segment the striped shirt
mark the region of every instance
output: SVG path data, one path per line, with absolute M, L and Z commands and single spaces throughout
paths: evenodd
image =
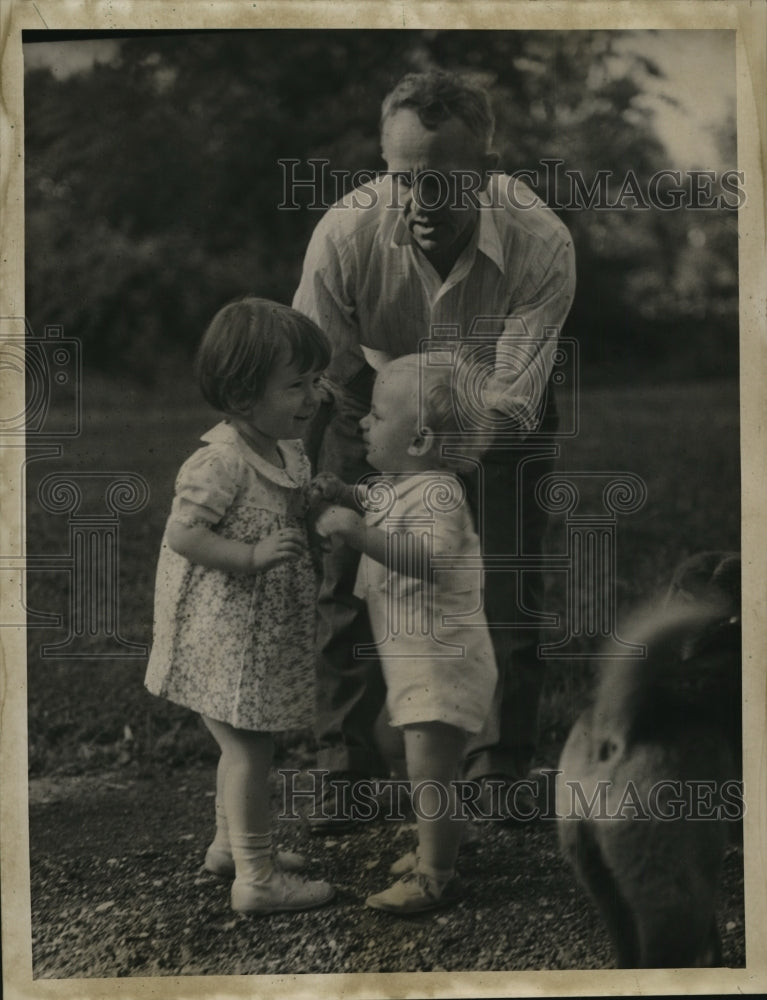
M 306 253 L 301 281 L 292 306 L 314 320 L 327 333 L 334 350 L 328 376 L 345 385 L 368 363 L 376 370 L 391 358 L 420 351 L 425 339 L 437 337 L 446 344 L 469 341 L 476 356 L 489 365 L 487 377 L 481 381 L 481 405 L 512 417 L 520 429 L 532 430 L 537 422 L 539 405 L 551 371 L 559 331 L 569 311 L 575 288 L 574 254 L 570 234 L 562 222 L 520 180 L 496 173 L 479 199 L 478 225 L 444 282 L 412 241 L 389 174 L 351 192 L 329 209 L 315 228 Z

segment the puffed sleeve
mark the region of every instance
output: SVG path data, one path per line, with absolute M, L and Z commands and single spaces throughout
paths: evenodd
M 174 498 L 169 521 L 188 526 L 198 524 L 213 525 L 218 523 L 232 504 L 238 491 L 241 478 L 240 459 L 232 449 L 210 445 L 195 452 L 182 466 L 176 480 Z

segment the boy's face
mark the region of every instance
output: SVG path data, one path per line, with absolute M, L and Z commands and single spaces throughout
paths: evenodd
M 373 391 L 370 412 L 360 422 L 367 449 L 367 459 L 370 465 L 384 473 L 395 473 L 420 469 L 422 464 L 418 457 L 408 454 L 408 448 L 418 439 L 417 414 L 418 380 L 415 371 L 403 370 L 385 370 L 377 377 Z
M 394 172 L 405 222 L 415 243 L 428 257 L 446 254 L 465 245 L 476 223 L 478 210 L 467 188 L 471 187 L 476 193 L 486 185 L 487 171 L 495 162 L 495 155 L 481 152 L 477 139 L 465 124 L 457 118 L 449 118 L 431 130 L 424 126 L 415 110 L 402 107 L 384 122 L 381 139 L 382 154 L 389 171 Z

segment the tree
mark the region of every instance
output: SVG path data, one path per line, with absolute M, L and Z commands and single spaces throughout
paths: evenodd
M 497 118 L 497 142 L 505 171 L 532 170 L 535 189 L 560 213 L 572 231 L 578 259 L 578 291 L 567 330 L 581 340 L 581 353 L 591 371 L 647 363 L 657 371 L 706 371 L 700 357 L 691 365 L 693 339 L 678 336 L 681 328 L 706 341 L 717 371 L 732 369 L 736 353 L 736 242 L 732 212 L 667 212 L 632 206 L 630 189 L 620 210 L 603 211 L 588 202 L 602 171 L 609 179 L 609 198 L 614 201 L 628 178 L 643 193 L 654 172 L 667 164 L 642 97 L 646 81 L 659 72 L 651 61 L 633 51 L 622 32 L 276 31 L 148 33 L 124 39 L 118 60 L 60 81 L 44 70 L 29 72 L 26 83 L 27 257 L 28 307 L 33 327 L 56 321 L 84 341 L 86 363 L 151 377 L 155 357 L 168 350 L 191 350 L 213 312 L 227 299 L 249 291 L 290 302 L 308 238 L 319 217 L 307 188 L 295 193 L 300 210 L 285 210 L 281 159 L 298 160 L 297 175 L 309 176 L 311 160 L 327 160 L 325 202 L 336 198 L 332 171 L 343 171 L 346 181 L 358 170 L 381 168 L 377 131 L 381 97 L 405 71 L 439 66 L 472 74 L 489 87 Z

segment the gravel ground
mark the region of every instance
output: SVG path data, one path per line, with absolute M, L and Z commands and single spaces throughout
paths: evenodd
M 204 850 L 212 834 L 214 771 L 207 766 L 132 780 L 121 773 L 35 780 L 30 785 L 30 821 L 33 957 L 35 978 L 201 975 L 593 969 L 612 965 L 610 944 L 595 912 L 559 856 L 555 827 L 550 821 L 511 827 L 485 822 L 480 843 L 460 859 L 466 897 L 452 909 L 403 919 L 365 908 L 363 898 L 389 884 L 388 864 L 414 844 L 414 828 L 409 823 L 369 823 L 345 834 L 312 836 L 301 821 L 279 823 L 280 846 L 301 850 L 308 857 L 308 875 L 331 879 L 338 894 L 328 907 L 304 913 L 245 918 L 229 910 L 228 885 L 200 869 Z M 734 848 L 727 853 L 719 914 L 726 965 L 739 967 L 745 964 L 742 855 Z

